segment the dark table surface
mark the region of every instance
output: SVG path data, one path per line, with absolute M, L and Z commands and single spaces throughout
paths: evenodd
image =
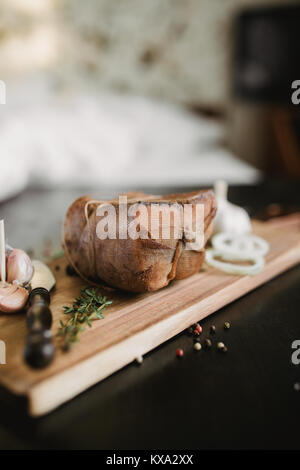
M 223 340 L 228 347 L 228 354 L 220 354 L 215 349 L 194 353 L 191 339 L 184 332 L 145 356 L 142 366 L 131 364 L 46 416 L 38 419 L 30 419 L 26 413 L 26 401 L 22 398 L 17 398 L 0 388 L 0 449 L 7 449 L 182 449 L 299 448 L 300 391 L 294 390 L 294 384 L 300 381 L 300 366 L 291 364 L 292 342 L 300 337 L 300 265 L 222 309 L 202 322 L 204 337 L 209 334 L 209 326 L 215 324 L 217 331 L 213 341 Z M 5 218 L 7 236 L 11 244 L 25 249 L 34 248 L 36 253 L 43 250 L 43 246 L 51 241 L 53 249 L 58 249 L 62 218 L 67 206 L 76 196 L 86 191 L 80 190 L 36 190 L 30 190 L 0 206 L 0 216 Z M 237 186 L 230 188 L 230 200 L 248 207 L 252 214 L 270 203 L 300 204 L 300 183 L 270 181 L 254 186 Z M 185 356 L 179 361 L 174 354 L 178 347 L 184 348 Z M 231 330 L 223 331 L 223 325 L 225 321 L 231 322 Z

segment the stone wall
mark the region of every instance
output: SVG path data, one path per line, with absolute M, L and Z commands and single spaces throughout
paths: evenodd
M 232 25 L 234 17 L 241 8 L 252 5 L 283 3 L 282 0 L 100 0 L 2 0 L 0 7 L 0 60 L 2 77 L 21 77 L 40 70 L 62 82 L 69 83 L 92 81 L 101 86 L 164 98 L 179 102 L 222 107 L 228 102 L 230 82 L 230 63 L 232 36 Z

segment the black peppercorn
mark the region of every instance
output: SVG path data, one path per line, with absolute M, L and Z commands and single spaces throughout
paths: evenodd
M 187 330 L 188 335 L 193 335 L 193 328 L 191 327 L 190 326 Z
M 67 265 L 66 270 L 66 274 L 69 276 L 76 276 L 77 274 L 75 270 L 69 265 Z
M 211 334 L 215 334 L 216 332 L 216 328 L 213 324 L 210 328 L 210 332 Z
M 212 344 L 212 341 L 208 338 L 206 339 L 205 339 L 204 343 L 206 348 L 211 348 Z

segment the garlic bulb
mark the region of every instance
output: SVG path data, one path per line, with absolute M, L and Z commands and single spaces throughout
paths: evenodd
M 15 284 L 10 284 L 0 283 L 0 311 L 7 313 L 13 313 L 18 311 L 25 307 L 28 297 L 28 292 L 26 289 Z
M 29 257 L 23 250 L 17 249 L 13 249 L 5 244 L 4 221 L 0 219 L 0 274 L 1 278 L 0 287 L 0 312 L 13 313 L 18 311 L 25 307 L 28 297 L 28 290 L 21 286 L 27 286 L 32 278 L 34 270 L 33 266 Z
M 21 249 L 13 249 L 9 254 L 8 252 L 6 268 L 7 274 L 7 282 L 15 284 L 21 286 L 25 286 L 29 284 L 32 278 L 34 270 L 30 257 Z
M 227 200 L 227 192 L 228 186 L 225 181 L 217 181 L 215 184 L 214 189 L 218 207 L 216 216 L 214 222 L 214 234 L 222 232 L 226 232 L 234 234 L 244 234 L 252 231 L 250 218 L 246 210 L 239 206 L 235 205 L 231 203 Z

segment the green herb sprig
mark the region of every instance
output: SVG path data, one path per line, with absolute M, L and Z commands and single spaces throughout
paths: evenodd
M 57 335 L 61 337 L 63 341 L 62 346 L 62 350 L 69 350 L 72 344 L 79 340 L 80 333 L 84 331 L 87 325 L 92 328 L 92 321 L 95 320 L 104 318 L 102 314 L 103 310 L 108 306 L 112 304 L 113 300 L 108 300 L 106 296 L 102 296 L 98 289 L 87 286 L 81 289 L 80 296 L 76 298 L 72 306 L 73 307 L 63 306 L 64 314 L 70 317 L 65 321 L 60 320 L 60 328 Z

